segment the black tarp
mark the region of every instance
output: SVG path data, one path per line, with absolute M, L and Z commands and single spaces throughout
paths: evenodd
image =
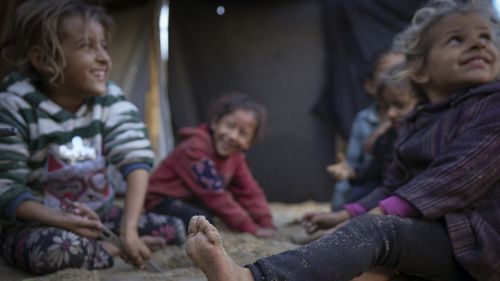
M 337 135 L 347 136 L 353 115 L 368 103 L 368 97 L 363 93 L 360 82 L 362 70 L 375 50 L 390 45 L 393 35 L 404 27 L 421 0 L 285 0 L 263 1 L 179 0 L 170 0 L 170 43 L 168 75 L 169 86 L 168 91 L 174 129 L 186 126 L 193 126 L 203 121 L 209 101 L 224 92 L 235 90 L 252 95 L 266 106 L 269 112 L 269 128 L 267 138 L 248 152 L 249 161 L 256 177 L 263 187 L 270 200 L 294 202 L 310 199 L 325 201 L 329 200 L 333 182 L 325 172 L 325 166 L 335 160 Z M 216 12 L 222 8 L 226 11 L 221 16 Z
M 414 0 L 397 1 L 391 0 L 325 0 L 325 17 L 324 23 L 325 31 L 325 39 L 327 51 L 327 76 L 325 88 L 315 108 L 315 112 L 333 123 L 343 137 L 348 137 L 352 120 L 357 112 L 365 106 L 370 101 L 364 90 L 361 82 L 374 58 L 382 51 L 390 48 L 394 35 L 403 29 L 408 23 L 416 9 L 426 1 Z

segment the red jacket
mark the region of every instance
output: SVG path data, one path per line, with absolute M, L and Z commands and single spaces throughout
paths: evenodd
M 179 144 L 169 156 L 161 162 L 151 176 L 145 204 L 146 209 L 151 209 L 166 196 L 188 201 L 198 200 L 202 203 L 217 216 L 221 218 L 230 228 L 245 232 L 255 233 L 258 227 L 273 227 L 272 219 L 265 195 L 253 176 L 247 164 L 244 153 L 240 152 L 225 158 L 218 156 L 215 151 L 212 142 L 212 138 L 209 132 L 208 125 L 204 124 L 197 128 L 184 128 L 179 133 L 186 139 Z

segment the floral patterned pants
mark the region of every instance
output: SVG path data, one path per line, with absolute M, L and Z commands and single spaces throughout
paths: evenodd
M 60 228 L 41 226 L 35 227 L 31 224 L 18 224 L 9 226 L 2 226 L 0 237 L 1 254 L 8 264 L 36 274 L 45 274 L 68 268 L 85 268 L 90 270 L 111 267 L 113 263 L 113 259 L 100 244 L 98 240 L 89 239 L 69 231 Z M 164 238 L 167 244 L 181 244 L 186 240 L 185 227 L 181 220 L 177 218 L 153 213 L 146 213 L 140 217 L 138 231 L 140 236 L 146 235 Z M 122 214 L 122 208 L 112 207 L 100 218 L 104 225 L 117 234 Z

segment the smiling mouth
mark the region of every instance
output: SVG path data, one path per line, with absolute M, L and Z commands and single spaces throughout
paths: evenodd
M 490 60 L 487 57 L 483 56 L 474 56 L 469 58 L 468 58 L 461 63 L 461 65 L 476 64 L 490 64 Z
M 100 80 L 106 80 L 107 78 L 107 74 L 108 72 L 104 70 L 98 70 L 94 71 L 91 71 L 92 76 L 97 79 Z
M 230 143 L 226 141 L 222 140 L 221 141 L 222 147 L 226 150 L 232 150 L 234 147 L 235 146 Z

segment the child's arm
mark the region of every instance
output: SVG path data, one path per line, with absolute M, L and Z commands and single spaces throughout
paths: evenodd
M 138 223 L 144 202 L 149 176 L 149 172 L 143 169 L 137 169 L 127 174 L 127 190 L 125 200 L 125 205 L 121 223 L 120 226 L 120 235 L 125 249 L 128 255 L 136 266 L 141 266 L 145 261 L 149 259 L 151 254 L 148 248 L 140 238 L 138 232 Z
M 500 166 L 500 118 L 500 94 L 493 94 L 473 104 L 462 105 L 465 109 L 456 116 L 464 116 L 459 128 L 454 131 L 455 135 L 449 133 L 446 145 L 438 155 L 432 159 L 427 168 L 395 191 L 396 194 L 409 202 L 420 211 L 426 219 L 433 219 L 440 218 L 445 214 L 472 206 L 479 198 L 483 197 L 493 188 L 497 188 L 500 181 L 500 175 L 498 171 Z
M 147 134 L 147 130 L 139 115 L 139 113 L 135 105 L 125 99 L 120 88 L 115 85 L 111 84 L 108 87 L 108 95 L 105 96 L 108 107 L 105 120 L 105 127 L 103 131 L 103 138 L 104 152 L 109 162 L 115 165 L 126 178 L 127 184 L 127 189 L 124 212 L 120 229 L 120 236 L 124 244 L 125 250 L 136 266 L 141 266 L 150 256 L 150 251 L 146 246 L 139 238 L 137 226 L 144 202 L 145 195 L 149 177 L 149 170 L 153 163 L 153 159 L 154 155 Z
M 232 180 L 229 190 L 237 202 L 243 206 L 243 207 L 252 218 L 255 223 L 264 228 L 275 228 L 272 219 L 271 211 L 270 211 L 265 194 L 255 179 L 244 157 L 242 157 Z
M 234 198 L 226 189 L 222 177 L 216 167 L 209 150 L 198 145 L 191 145 L 190 140 L 186 140 L 187 143 L 182 143 L 170 157 L 171 168 L 180 180 L 178 184 L 182 184 L 182 188 L 187 188 L 192 195 L 217 216 L 221 218 L 230 228 L 241 231 L 255 234 L 258 228 L 248 213 Z M 157 169 L 156 173 L 161 172 Z
M 367 114 L 372 109 L 366 108 L 357 113 L 352 123 L 351 130 L 347 144 L 346 153 L 346 157 L 349 164 L 354 168 L 362 164 L 366 160 L 365 157 L 364 145 L 367 137 L 367 131 L 365 127 L 367 126 Z
M 9 127 L 16 128 L 17 134 L 13 136 L 5 137 L 0 138 L 0 213 L 3 220 L 36 222 L 68 230 L 89 238 L 96 238 L 102 225 L 97 215 L 92 211 L 86 209 L 86 215 L 82 216 L 66 213 L 59 210 L 48 207 L 41 203 L 41 200 L 33 195 L 31 190 L 26 183 L 29 173 L 32 168 L 28 165 L 29 155 L 33 152 L 29 150 L 28 146 L 30 126 L 21 113 L 24 108 L 29 108 L 25 101 L 16 96 L 12 96 L 2 92 L 0 102 L 0 127 Z
M 25 221 L 38 222 L 42 224 L 57 227 L 71 231 L 88 238 L 98 238 L 102 224 L 100 221 L 98 216 L 91 210 L 87 208 L 85 216 L 74 214 L 64 212 L 60 210 L 48 207 L 34 200 L 26 200 L 16 209 L 16 219 Z
M 327 166 L 326 171 L 337 181 L 354 179 L 356 177 L 356 173 L 354 169 L 349 165 L 343 153 L 338 153 L 337 156 L 337 162 L 338 163 Z

